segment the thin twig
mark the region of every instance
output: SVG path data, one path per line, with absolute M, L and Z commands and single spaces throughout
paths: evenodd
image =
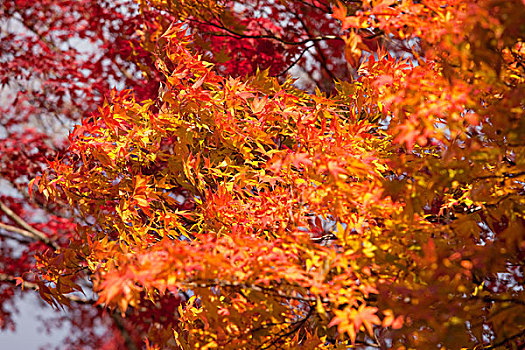
M 315 45 L 309 45 L 311 46 L 307 46 L 300 54 L 287 68 L 277 75 L 277 76 L 281 76 L 285 74 L 293 67 L 297 64 L 307 51 L 309 51 Z
M 489 345 L 481 347 L 480 350 L 488 350 L 497 348 L 506 344 L 513 340 L 523 336 L 525 336 L 525 330 L 522 331 L 512 336 L 506 338 L 496 343 Z
M 211 33 L 211 35 L 220 37 L 225 36 L 247 39 L 265 39 L 274 40 L 286 45 L 294 46 L 298 46 L 306 44 L 312 42 L 318 42 L 328 40 L 344 40 L 340 37 L 335 35 L 330 35 L 311 37 L 302 40 L 296 41 L 288 41 L 284 39 L 274 35 L 263 34 L 253 35 L 245 34 L 237 32 L 226 27 L 220 20 L 216 19 L 220 24 L 218 24 L 211 22 L 206 22 L 195 20 L 190 20 L 193 22 L 204 25 L 209 25 L 214 27 L 225 31 L 230 34 L 222 33 Z
M 501 179 L 514 178 L 525 175 L 525 171 L 521 171 L 523 172 L 513 173 L 504 173 L 500 175 L 488 175 L 476 177 L 472 180 L 481 180 L 494 178 L 497 179 Z
M 331 79 L 335 81 L 336 77 L 332 71 L 328 68 L 327 59 L 319 43 L 320 40 L 314 40 L 313 44 L 315 48 L 318 53 L 320 60 L 321 67 L 323 68 L 330 77 Z M 300 22 L 304 30 L 310 38 L 311 37 L 313 36 L 309 28 L 298 13 L 293 13 L 295 18 Z M 336 36 L 336 38 L 343 40 L 341 37 Z
M 258 285 L 243 283 L 220 280 L 214 279 L 216 280 L 198 281 L 191 281 L 182 283 L 185 287 L 196 288 L 222 287 L 237 288 L 250 290 L 268 295 L 286 299 L 296 300 L 309 303 L 316 302 L 319 300 L 315 297 L 304 297 L 293 295 L 286 294 L 276 289 L 268 287 L 263 287 Z M 331 302 L 328 298 L 324 298 L 320 302 L 327 304 Z
M 269 344 L 265 346 L 263 342 L 260 348 L 261 350 L 265 350 L 270 348 L 275 345 L 282 339 L 287 337 L 297 332 L 306 323 L 313 313 L 313 308 L 310 304 L 309 307 L 308 312 L 305 317 L 286 328 L 277 333 L 277 337 L 270 342 L 269 343 Z M 284 330 L 285 334 L 279 334 L 283 332 Z
M 517 304 L 525 306 L 525 301 L 523 300 L 512 298 L 495 298 L 488 296 L 471 296 L 470 299 L 475 299 L 490 303 L 492 302 L 497 303 L 506 303 Z

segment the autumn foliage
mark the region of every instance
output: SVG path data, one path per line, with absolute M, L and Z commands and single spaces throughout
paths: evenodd
M 70 310 L 69 320 L 81 334 L 70 342 L 72 348 L 183 349 L 518 349 L 525 346 L 525 98 L 525 2 L 517 0 L 445 1 L 316 1 L 121 1 L 46 1 L 41 8 L 22 0 L 0 5 L 0 15 L 22 23 L 25 29 L 13 32 L 1 45 L 0 72 L 3 84 L 11 88 L 37 81 L 36 89 L 20 89 L 17 99 L 4 112 L 6 138 L 0 141 L 1 175 L 19 195 L 2 194 L 0 287 L 1 325 L 9 326 L 8 304 L 17 285 L 38 291 L 44 302 Z M 41 113 L 75 125 L 66 142 L 26 127 Z M 75 36 L 90 43 L 88 53 L 75 49 Z M 97 321 L 103 324 L 108 333 L 97 336 Z M 32 20 L 37 13 L 43 22 Z

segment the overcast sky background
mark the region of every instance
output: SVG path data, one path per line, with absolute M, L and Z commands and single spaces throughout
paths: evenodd
M 37 298 L 37 294 L 28 293 L 26 292 L 23 297 L 18 296 L 17 305 L 19 312 L 14 318 L 17 327 L 14 332 L 8 331 L 0 332 L 0 349 L 5 350 L 27 350 L 54 349 L 60 344 L 62 339 L 67 335 L 68 329 L 54 329 L 51 335 L 46 333 L 44 327 L 44 321 L 57 315 L 50 307 L 42 307 Z

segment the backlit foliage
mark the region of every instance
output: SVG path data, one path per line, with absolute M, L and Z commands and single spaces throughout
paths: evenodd
M 368 349 L 468 349 L 521 348 L 525 343 L 525 309 L 524 272 L 525 250 L 525 123 L 524 119 L 525 73 L 525 4 L 519 0 L 443 1 L 167 1 L 140 1 L 138 13 L 152 13 L 151 26 L 140 29 L 142 57 L 151 64 L 136 67 L 159 88 L 156 97 L 113 88 L 95 113 L 85 116 L 69 135 L 69 145 L 30 186 L 51 202 L 67 205 L 77 225 L 67 242 L 37 254 L 36 281 L 42 298 L 54 305 L 72 305 L 71 292 L 81 290 L 79 279 L 88 278 L 97 297 L 96 304 L 132 330 L 126 343 L 156 349 Z M 305 67 L 303 86 L 285 74 L 291 66 Z M 315 54 L 302 61 L 304 47 L 316 44 Z M 289 22 L 305 31 L 287 29 Z

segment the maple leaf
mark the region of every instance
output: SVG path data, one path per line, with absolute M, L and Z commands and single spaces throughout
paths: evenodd
M 307 153 L 300 153 L 290 156 L 290 157 L 292 160 L 292 164 L 297 167 L 298 167 L 301 165 L 303 165 L 307 167 L 312 165 L 313 163 L 309 158 L 309 154 Z
M 352 31 L 343 38 L 345 42 L 345 46 L 344 53 L 346 59 L 349 64 L 356 70 L 359 68 L 359 64 L 362 56 L 362 39 L 359 35 Z
M 371 336 L 373 335 L 373 325 L 378 325 L 382 323 L 379 318 L 376 314 L 379 308 L 373 307 L 369 307 L 362 304 L 358 309 L 353 317 L 354 324 L 356 329 L 359 329 L 363 324 L 366 329 Z

